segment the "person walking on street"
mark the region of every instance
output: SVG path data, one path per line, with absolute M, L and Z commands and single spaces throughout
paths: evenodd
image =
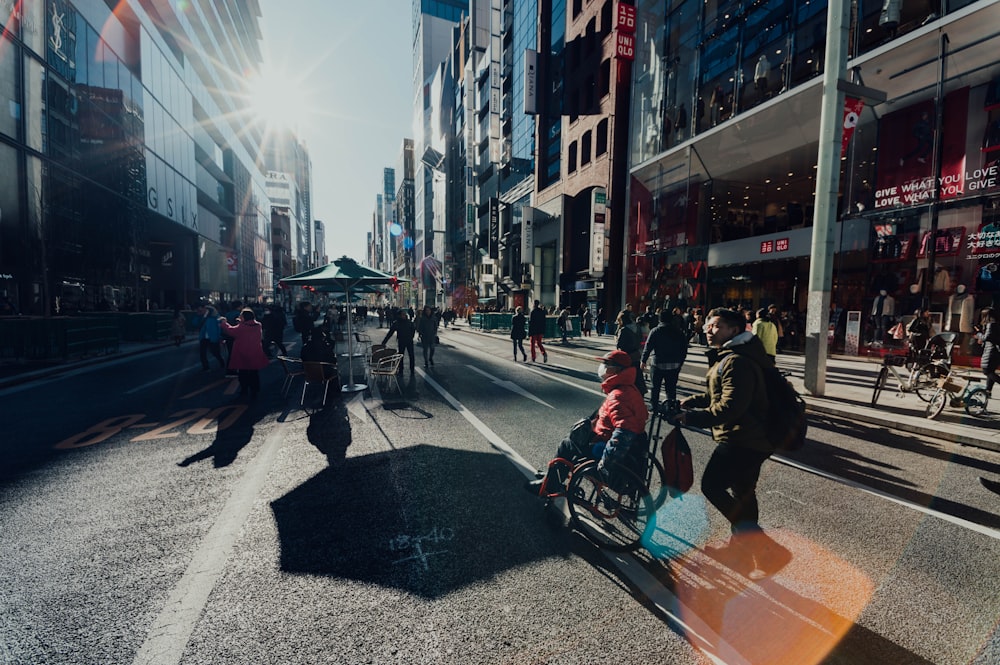
M 991 306 L 981 310 L 980 327 L 982 331 L 982 339 L 983 349 L 981 359 L 981 369 L 986 378 L 986 388 L 992 396 L 992 390 L 995 383 L 1000 382 L 1000 376 L 995 372 L 1000 365 L 1000 325 L 997 321 L 996 311 Z
M 394 333 L 397 339 L 398 352 L 404 355 L 408 353 L 410 370 L 411 375 L 415 372 L 414 343 L 415 327 L 413 322 L 409 318 L 405 310 L 399 309 L 396 316 L 382 342 L 383 347 L 386 345 Z M 401 361 L 399 372 L 402 373 L 402 368 L 403 364 Z
M 221 327 L 233 340 L 233 348 L 228 369 L 237 371 L 240 388 L 240 396 L 255 400 L 260 390 L 260 381 L 259 370 L 267 366 L 270 361 L 263 352 L 262 341 L 262 326 L 256 319 L 252 309 L 244 308 L 240 313 L 240 319 L 236 325 L 232 325 L 224 317 L 219 320 Z
M 908 353 L 914 355 L 925 348 L 931 335 L 930 309 L 925 308 L 921 308 L 915 311 L 915 317 L 909 324 L 906 329 L 908 336 Z
M 676 390 L 680 372 L 688 351 L 688 334 L 677 328 L 672 315 L 665 311 L 660 311 L 659 324 L 651 330 L 642 353 L 640 369 L 645 370 L 650 356 L 653 355 L 651 403 L 655 410 L 659 404 L 659 398 L 662 384 L 666 393 L 666 398 L 672 405 L 676 400 Z
M 607 332 L 606 327 L 607 323 L 607 319 L 604 308 L 599 308 L 595 317 L 595 323 L 597 335 L 601 336 Z
M 415 325 L 416 331 L 419 336 L 422 347 L 425 367 L 434 366 L 434 352 L 437 341 L 438 327 L 438 320 L 433 311 L 430 305 L 426 305 L 418 316 Z
M 543 357 L 543 361 L 547 363 L 548 357 L 543 344 L 543 338 L 545 333 L 546 323 L 546 313 L 539 300 L 535 300 L 533 309 L 531 311 L 528 323 L 528 333 L 530 340 L 530 349 L 532 362 L 536 362 L 536 344 Z
M 568 330 L 571 326 L 570 319 L 570 312 L 568 308 L 564 308 L 560 311 L 557 323 L 561 336 L 561 342 L 564 346 L 568 344 L 568 337 L 567 339 Z
M 520 351 L 523 361 L 527 362 L 527 355 L 523 347 L 523 341 L 526 336 L 526 319 L 521 306 L 516 306 L 514 317 L 512 317 L 510 337 L 513 344 L 513 358 L 515 362 L 517 361 L 518 351 Z
M 175 307 L 171 327 L 171 335 L 175 346 L 180 346 L 184 339 L 187 322 L 185 315 L 181 312 L 180 307 Z
M 209 371 L 208 353 L 210 352 L 219 362 L 220 368 L 226 368 L 226 362 L 222 357 L 220 344 L 221 340 L 221 330 L 217 311 L 212 305 L 207 305 L 203 308 L 202 320 L 199 330 L 199 352 L 203 371 Z
M 771 321 L 768 311 L 762 308 L 757 310 L 755 319 L 752 325 L 751 331 L 753 335 L 760 339 L 768 356 L 774 361 L 777 353 L 778 333 L 777 327 L 775 323 Z
M 784 347 L 784 330 L 781 313 L 777 305 L 772 304 L 767 307 L 768 317 L 775 326 L 777 331 L 777 339 L 776 350 L 782 350 Z
M 302 302 L 293 318 L 293 326 L 295 331 L 301 334 L 301 341 L 303 348 L 308 343 L 313 332 L 318 315 L 318 311 L 313 311 L 313 305 L 309 302 Z
M 287 349 L 283 341 L 284 330 L 287 325 L 287 320 L 285 314 L 281 305 L 275 303 L 270 305 L 261 322 L 263 329 L 263 347 L 266 354 L 270 354 L 271 345 L 274 344 L 282 355 L 287 355 Z
M 774 366 L 773 360 L 766 354 L 760 339 L 745 330 L 746 320 L 742 313 L 717 307 L 709 312 L 705 327 L 709 349 L 705 352 L 708 360 L 707 389 L 704 393 L 686 398 L 679 403 L 682 410 L 675 420 L 680 424 L 698 427 L 711 427 L 716 446 L 704 470 L 701 486 L 704 496 L 729 522 L 732 535 L 728 545 L 717 551 L 732 556 L 733 565 L 756 565 L 766 571 L 768 565 L 774 565 L 776 559 L 752 561 L 753 557 L 767 559 L 777 544 L 763 536 L 759 521 L 759 508 L 756 490 L 761 468 L 773 451 L 766 434 L 764 418 L 769 404 L 761 369 Z
M 591 424 L 593 433 L 590 441 L 582 448 L 569 439 L 562 441 L 557 450 L 556 457 L 568 460 L 583 457 L 590 457 L 600 460 L 598 468 L 603 471 L 610 464 L 623 462 L 631 446 L 643 444 L 648 410 L 641 395 L 635 387 L 635 367 L 627 353 L 615 350 L 599 358 L 598 376 L 601 380 L 601 389 L 607 395 Z M 558 486 L 565 484 L 569 469 L 559 464 L 550 464 L 543 478 L 527 482 L 524 488 L 537 495 L 545 488 L 547 494 Z
M 590 337 L 593 328 L 594 318 L 592 310 L 586 305 L 581 305 L 580 320 L 581 332 L 584 337 Z
M 639 367 L 642 353 L 642 339 L 637 325 L 633 320 L 631 312 L 627 309 L 621 311 L 616 319 L 617 328 L 616 335 L 616 348 L 629 354 L 634 367 Z M 644 375 L 641 370 L 636 370 L 635 375 L 636 388 L 640 391 L 641 395 L 645 396 L 647 389 Z

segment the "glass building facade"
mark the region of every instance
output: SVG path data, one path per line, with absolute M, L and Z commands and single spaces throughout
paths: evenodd
M 805 311 L 809 274 L 828 3 L 815 0 L 736 2 L 680 0 L 640 1 L 630 134 L 630 193 L 627 301 L 635 304 L 762 307 L 774 303 L 800 321 Z M 886 102 L 845 101 L 849 130 L 842 152 L 832 291 L 831 342 L 844 346 L 846 312 L 861 312 L 860 346 L 890 344 L 885 338 L 881 291 L 892 297 L 892 320 L 907 319 L 917 306 L 930 306 L 940 329 L 961 330 L 967 351 L 971 317 L 953 317 L 958 285 L 981 307 L 994 304 L 990 246 L 1000 187 L 989 175 L 996 166 L 990 136 L 1000 102 L 990 105 L 1000 72 L 999 35 L 987 26 L 1000 22 L 1000 3 L 906 3 L 897 14 L 883 12 L 883 2 L 860 0 L 850 18 L 847 72 L 853 81 L 886 93 Z
M 94 309 L 143 309 L 188 304 L 204 295 L 257 298 L 270 293 L 269 209 L 263 178 L 233 129 L 221 123 L 220 100 L 212 97 L 172 35 L 160 31 L 139 5 L 121 3 L 114 14 L 100 3 L 87 3 L 84 12 L 65 0 L 28 0 L 0 3 L 0 95 L 7 101 L 0 127 L 0 291 L 22 314 L 63 313 Z M 214 81 L 221 89 L 234 90 L 234 81 Z M 204 18 L 194 6 L 195 19 Z

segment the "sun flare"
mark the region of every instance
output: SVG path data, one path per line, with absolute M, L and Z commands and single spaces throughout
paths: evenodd
M 252 118 L 266 129 L 276 129 L 283 128 L 295 130 L 301 129 L 308 124 L 309 114 L 309 102 L 305 82 L 299 79 L 296 75 L 264 66 L 259 73 L 248 79 L 248 93 L 249 111 Z

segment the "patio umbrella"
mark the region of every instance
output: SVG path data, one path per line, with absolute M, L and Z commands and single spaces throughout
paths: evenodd
M 319 290 L 342 291 L 349 297 L 357 290 L 381 284 L 391 284 L 394 279 L 392 275 L 361 265 L 348 257 L 344 256 L 330 264 L 281 279 L 279 283 L 288 285 L 313 286 Z M 342 387 L 343 392 L 359 392 L 367 389 L 367 385 L 354 383 L 353 365 L 354 343 L 351 316 L 348 316 L 348 362 L 350 366 L 350 382 Z

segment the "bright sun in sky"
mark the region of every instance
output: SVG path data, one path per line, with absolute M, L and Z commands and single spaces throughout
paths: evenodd
M 308 124 L 309 114 L 309 103 L 305 82 L 289 72 L 279 71 L 265 65 L 257 76 L 252 77 L 248 82 L 252 116 L 267 129 L 287 128 L 300 131 Z

